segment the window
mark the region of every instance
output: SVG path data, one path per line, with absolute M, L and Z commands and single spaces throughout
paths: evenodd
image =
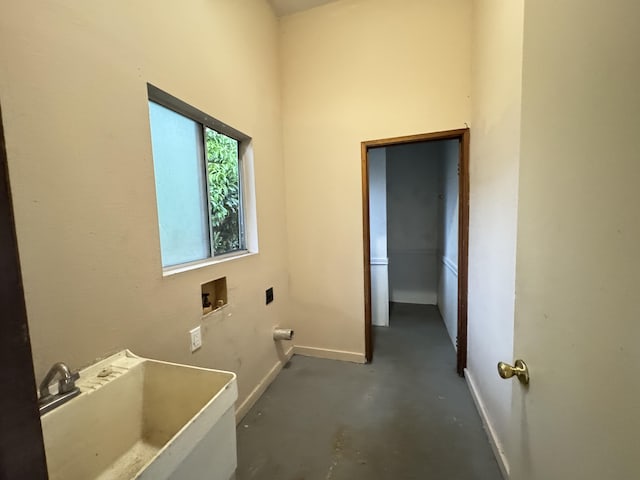
M 164 268 L 196 262 L 224 255 L 243 253 L 247 251 L 243 195 L 243 152 L 247 151 L 250 138 L 149 84 L 149 111 L 162 260 Z

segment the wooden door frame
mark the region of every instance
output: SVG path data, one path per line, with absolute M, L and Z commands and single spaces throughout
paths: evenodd
M 470 133 L 469 128 L 459 129 L 361 142 L 362 182 L 363 232 L 365 305 L 365 353 L 367 362 L 371 362 L 373 353 L 371 290 L 370 242 L 369 193 L 368 170 L 368 152 L 370 148 L 384 147 L 430 141 L 454 139 L 459 139 L 459 206 L 458 257 L 458 299 L 457 364 L 456 369 L 459 375 L 463 376 L 467 361 L 467 308 L 468 286 L 468 249 L 469 227 L 469 151 Z
M 0 480 L 11 479 L 27 479 L 40 480 L 48 478 L 36 389 L 34 371 L 16 237 L 1 114 L 0 109 L 0 303 L 3 309 L 0 325 L 0 364 L 5 388 L 0 398 Z

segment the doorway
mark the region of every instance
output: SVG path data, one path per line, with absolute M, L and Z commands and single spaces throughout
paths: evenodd
M 0 360 L 3 366 L 3 376 L 8 388 L 6 394 L 0 396 L 0 407 L 2 414 L 0 424 L 0 479 L 26 478 L 35 479 L 47 479 L 46 463 L 37 398 L 26 312 L 21 276 L 9 181 L 7 160 L 2 123 L 2 116 L 0 110 L 0 303 L 3 307 L 3 315 L 0 324 Z
M 374 311 L 372 291 L 372 264 L 374 269 L 385 268 L 384 256 L 375 250 L 372 257 L 372 227 L 375 235 L 378 227 L 370 223 L 370 200 L 375 200 L 372 195 L 376 195 L 375 191 L 371 192 L 369 183 L 370 173 L 380 166 L 380 149 L 384 148 L 388 149 L 415 144 L 427 144 L 444 140 L 453 140 L 457 146 L 458 170 L 457 192 L 458 198 L 457 273 L 457 315 L 455 337 L 455 343 L 457 352 L 456 369 L 459 375 L 463 377 L 467 354 L 467 299 L 469 187 L 469 129 L 453 130 L 362 142 L 361 148 L 363 205 L 363 233 L 365 304 L 365 336 L 366 358 L 369 363 L 373 358 L 373 315 Z M 381 282 L 376 270 L 376 286 Z M 421 291 L 420 296 L 429 296 L 429 292 Z M 443 256 L 443 263 L 446 267 L 446 260 Z M 381 243 L 376 239 L 375 244 Z M 377 304 L 374 308 L 381 308 Z M 376 189 L 375 184 L 371 190 Z

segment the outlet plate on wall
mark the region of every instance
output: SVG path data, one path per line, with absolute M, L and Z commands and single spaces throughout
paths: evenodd
M 193 352 L 202 347 L 202 342 L 201 327 L 199 326 L 189 331 L 190 337 L 191 352 Z

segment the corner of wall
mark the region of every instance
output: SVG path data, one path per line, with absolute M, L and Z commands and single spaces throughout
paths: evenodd
M 498 377 L 495 368 L 496 362 L 513 357 L 513 346 L 518 186 L 522 92 L 522 57 L 524 0 L 479 0 L 473 3 L 472 106 L 472 132 L 470 146 L 470 189 L 468 335 L 468 376 L 474 397 L 496 447 L 498 461 L 508 465 L 510 459 L 501 447 L 509 439 L 511 412 L 511 387 Z
M 481 418 L 485 431 L 504 480 L 509 480 L 510 476 L 509 464 L 502 444 L 496 433 L 484 404 L 480 396 L 471 372 L 465 368 L 465 376 L 472 398 Z
M 271 368 L 264 377 L 260 380 L 256 386 L 236 408 L 236 424 L 239 424 L 253 406 L 259 399 L 269 386 L 273 382 L 284 366 L 290 360 L 294 353 L 294 347 L 290 346 L 282 356 Z

